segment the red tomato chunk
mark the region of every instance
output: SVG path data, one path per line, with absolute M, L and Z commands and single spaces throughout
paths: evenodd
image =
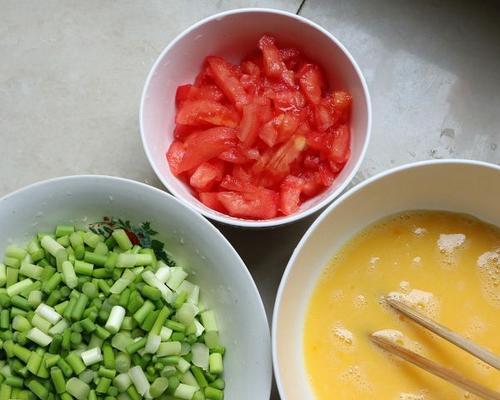
M 206 207 L 238 218 L 261 220 L 296 213 L 303 202 L 319 194 L 331 185 L 350 157 L 350 118 L 352 99 L 347 92 L 340 90 L 329 90 L 321 67 L 305 57 L 298 48 L 280 47 L 275 38 L 265 34 L 257 44 L 255 50 L 244 59 L 240 65 L 234 65 L 220 57 L 209 56 L 194 83 L 178 86 L 175 98 L 177 110 L 174 140 L 167 151 L 166 157 L 172 173 L 190 185 L 194 193 Z

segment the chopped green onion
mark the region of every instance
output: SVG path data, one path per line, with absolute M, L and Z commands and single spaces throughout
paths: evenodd
M 62 270 L 64 281 L 69 288 L 74 288 L 76 287 L 78 283 L 78 279 L 76 275 L 74 267 L 72 263 L 68 261 L 64 261 L 62 264 Z
M 86 366 L 89 366 L 93 364 L 101 362 L 103 358 L 100 347 L 96 347 L 81 353 L 81 357 L 83 361 Z
M 154 335 L 150 334 L 148 337 L 145 348 L 145 352 L 147 353 L 154 354 L 156 353 L 161 343 L 161 337 L 158 335 Z
M 150 385 L 144 373 L 144 372 L 140 366 L 135 366 L 130 369 L 128 373 L 132 382 L 134 385 L 138 393 L 142 396 L 144 396 L 148 391 L 150 387 Z
M 30 286 L 33 282 L 31 279 L 28 278 L 13 284 L 7 287 L 6 292 L 8 296 L 12 297 L 18 294 L 19 294 L 25 289 Z
M 26 337 L 37 344 L 42 347 L 46 347 L 47 346 L 51 343 L 52 339 L 52 337 L 46 334 L 39 329 L 35 327 L 31 329 L 27 333 Z
M 89 385 L 77 378 L 73 377 L 67 381 L 66 386 L 66 391 L 75 398 L 79 400 L 83 400 L 87 399 L 90 389 Z
M 57 225 L 55 234 L 40 234 L 29 242 L 26 247 L 9 246 L 5 253 L 4 263 L 0 265 L 0 291 L 0 344 L 8 363 L 0 362 L 0 400 L 15 398 L 21 400 L 39 398 L 44 400 L 99 399 L 139 400 L 143 398 L 212 399 L 221 400 L 225 384 L 219 375 L 223 372 L 222 359 L 225 349 L 220 343 L 214 312 L 199 305 L 199 287 L 186 280 L 188 274 L 182 267 L 170 267 L 157 258 L 153 249 L 132 245 L 125 230 L 113 230 L 99 235 L 93 232 L 76 231 L 73 225 Z
M 113 231 L 112 236 L 113 237 L 120 248 L 125 251 L 130 249 L 132 248 L 132 244 L 126 233 L 123 229 L 117 229 Z
M 118 305 L 115 305 L 111 310 L 109 317 L 105 325 L 105 329 L 109 331 L 110 333 L 114 334 L 118 332 L 119 331 L 126 313 L 126 310 L 122 307 Z
M 39 305 L 35 311 L 35 313 L 39 315 L 43 318 L 48 321 L 52 324 L 56 324 L 62 317 L 61 315 L 56 312 L 53 308 L 43 303 Z
M 174 396 L 177 398 L 184 400 L 190 400 L 192 399 L 194 394 L 198 389 L 197 387 L 192 386 L 181 383 L 177 386 L 177 387 L 174 392 Z

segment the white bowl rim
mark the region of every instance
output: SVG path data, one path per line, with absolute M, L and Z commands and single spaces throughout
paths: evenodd
M 11 192 L 0 198 L 0 205 L 11 198 L 22 194 L 40 186 L 51 185 L 52 183 L 64 181 L 91 181 L 95 180 L 102 181 L 116 181 L 128 185 L 139 186 L 141 190 L 159 194 L 161 196 L 165 196 L 170 198 L 182 207 L 202 224 L 204 224 L 226 247 L 228 252 L 232 254 L 240 265 L 242 272 L 250 283 L 253 293 L 257 298 L 259 312 L 264 318 L 263 322 L 266 329 L 264 329 L 265 341 L 270 344 L 270 334 L 269 323 L 261 295 L 253 278 L 241 257 L 228 240 L 217 228 L 201 215 L 170 194 L 164 191 L 149 185 L 130 179 L 119 177 L 103 175 L 82 174 L 84 175 L 72 175 L 57 177 L 33 183 Z M 272 382 L 272 374 L 270 374 L 266 381 L 262 383 L 267 386 L 266 392 L 270 394 Z M 269 369 L 272 370 L 272 365 L 269 365 Z M 268 351 L 271 350 L 269 345 Z
M 285 393 L 281 377 L 278 373 L 279 369 L 279 360 L 277 352 L 277 339 L 276 335 L 278 315 L 281 304 L 282 296 L 295 260 L 309 238 L 315 230 L 331 212 L 335 208 L 340 204 L 347 200 L 359 191 L 377 181 L 387 176 L 411 169 L 434 165 L 463 165 L 480 166 L 500 171 L 500 166 L 492 163 L 470 159 L 435 159 L 415 162 L 406 164 L 383 171 L 369 178 L 347 191 L 339 197 L 323 211 L 307 230 L 295 248 L 291 256 L 283 273 L 276 295 L 272 318 L 272 354 L 274 375 L 279 393 L 283 399 Z
M 251 7 L 234 9 L 215 14 L 201 20 L 187 28 L 178 35 L 165 47 L 152 66 L 146 80 L 141 96 L 139 117 L 141 138 L 144 150 L 149 162 L 155 173 L 167 190 L 187 206 L 192 209 L 213 220 L 229 225 L 250 228 L 276 227 L 292 223 L 305 218 L 309 216 L 327 205 L 340 195 L 345 188 L 353 179 L 365 157 L 371 136 L 372 122 L 372 111 L 371 100 L 367 84 L 359 66 L 351 54 L 341 42 L 327 30 L 318 24 L 302 16 L 286 11 L 270 8 Z M 148 148 L 145 136 L 144 119 L 144 108 L 147 92 L 155 71 L 165 55 L 174 45 L 191 32 L 206 23 L 230 15 L 251 12 L 259 12 L 283 15 L 297 20 L 311 26 L 325 35 L 337 45 L 351 63 L 360 81 L 365 97 L 367 113 L 367 122 L 366 137 L 359 156 L 350 174 L 346 176 L 341 185 L 319 203 L 305 210 L 287 216 L 266 220 L 255 220 L 243 219 L 227 216 L 209 209 L 205 209 L 196 204 L 192 204 L 184 200 L 183 195 L 171 187 L 153 162 L 153 158 Z

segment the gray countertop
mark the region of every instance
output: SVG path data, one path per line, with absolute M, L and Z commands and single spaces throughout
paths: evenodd
M 0 0 L 0 196 L 32 182 L 56 176 L 88 173 L 122 176 L 162 187 L 145 158 L 139 136 L 138 115 L 140 95 L 148 70 L 162 49 L 182 30 L 202 18 L 227 9 L 254 6 L 279 8 L 300 14 L 322 25 L 344 43 L 358 62 L 367 80 L 372 97 L 373 113 L 372 139 L 366 157 L 353 184 L 388 168 L 415 161 L 433 158 L 472 158 L 500 164 L 500 7 L 495 1 L 409 0 L 299 0 L 139 1 L 127 0 L 116 2 L 93 0 L 83 2 L 59 0 L 35 1 Z M 245 260 L 259 287 L 270 317 L 281 273 L 295 245 L 314 218 L 280 229 L 254 232 L 219 226 Z

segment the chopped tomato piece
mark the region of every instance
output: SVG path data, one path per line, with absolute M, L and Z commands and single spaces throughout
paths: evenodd
M 293 72 L 288 70 L 285 64 L 281 58 L 281 55 L 275 43 L 275 40 L 271 36 L 265 35 L 259 40 L 259 48 L 263 54 L 264 72 L 268 77 L 276 79 L 280 78 L 290 86 L 294 86 L 294 76 Z
M 257 191 L 258 187 L 250 183 L 250 181 L 244 177 L 236 177 L 232 175 L 225 175 L 220 184 L 220 187 L 227 190 L 239 192 L 252 192 Z
M 185 153 L 184 146 L 181 142 L 177 141 L 173 141 L 168 150 L 166 155 L 168 163 L 173 174 L 177 175 L 180 173 L 179 168 L 182 161 Z
M 307 172 L 300 175 L 304 183 L 302 189 L 303 194 L 309 198 L 315 196 L 321 192 L 325 187 L 322 183 L 321 176 L 320 178 L 319 172 Z
M 226 212 L 225 208 L 219 200 L 218 196 L 218 192 L 200 192 L 199 195 L 201 202 L 211 209 L 224 213 Z
M 277 209 L 278 194 L 276 192 L 263 188 L 259 188 L 259 190 L 252 192 L 233 192 L 229 191 L 225 192 L 218 192 L 218 198 L 219 200 L 227 210 L 231 216 L 243 218 L 260 219 L 267 219 L 274 218 L 277 214 L 278 210 Z
M 321 131 L 325 131 L 331 127 L 339 123 L 344 123 L 348 121 L 352 99 L 346 92 L 338 91 L 322 99 L 316 107 L 315 112 L 316 123 L 319 130 Z
M 207 62 L 213 74 L 213 79 L 229 100 L 235 104 L 238 109 L 242 109 L 243 105 L 248 104 L 249 100 L 248 96 L 233 70 L 230 64 L 220 57 L 212 57 L 207 57 Z
M 221 126 L 235 127 L 238 125 L 239 119 L 237 112 L 217 102 L 210 100 L 187 100 L 182 103 L 176 117 L 176 123 L 184 125 L 200 125 L 209 124 Z
M 176 95 L 176 104 L 179 108 L 185 100 L 209 100 L 217 102 L 221 102 L 224 101 L 225 97 L 221 90 L 217 86 L 213 84 L 205 84 L 199 87 L 192 85 L 188 84 L 177 87 Z
M 218 157 L 220 160 L 234 164 L 243 164 L 249 161 L 248 159 L 242 150 L 237 147 L 232 147 L 226 151 L 222 152 Z
M 274 176 L 280 178 L 284 178 L 289 172 L 291 163 L 296 160 L 299 155 L 306 147 L 306 139 L 302 136 L 295 136 L 291 138 L 279 148 L 274 153 L 266 166 L 267 171 Z
M 321 181 L 321 182 L 325 187 L 329 187 L 333 182 L 335 176 L 332 172 L 327 164 L 323 163 L 319 165 L 319 177 Z
M 261 154 L 260 158 L 251 166 L 250 170 L 253 175 L 258 175 L 263 172 L 267 164 L 271 158 L 274 152 L 274 149 L 268 149 L 264 151 Z
M 331 112 L 335 115 L 336 121 L 339 121 L 340 123 L 344 123 L 348 122 L 352 102 L 352 98 L 349 94 L 344 91 L 336 91 L 331 94 L 329 99 L 329 103 Z
M 242 70 L 244 73 L 249 75 L 255 78 L 260 78 L 260 70 L 259 66 L 255 63 L 251 61 L 246 61 L 242 63 Z
M 271 99 L 268 98 L 264 96 L 259 96 L 254 98 L 254 102 L 259 105 L 258 116 L 259 114 L 259 121 L 260 123 L 264 123 L 272 119 L 274 115 Z
M 291 90 L 283 90 L 275 92 L 273 100 L 275 108 L 280 111 L 285 112 L 294 111 L 298 111 L 305 106 L 305 99 L 299 91 L 290 89 Z
M 301 90 L 307 100 L 313 104 L 317 104 L 321 101 L 322 91 L 324 85 L 323 78 L 320 70 L 318 66 L 311 64 L 307 64 L 302 67 L 298 74 L 300 77 L 299 81 Z
M 185 171 L 195 168 L 204 162 L 216 157 L 225 151 L 226 151 L 235 145 L 236 133 L 235 129 L 223 127 L 218 127 L 194 133 L 187 138 L 184 144 L 185 153 L 177 169 L 179 173 Z
M 331 115 L 330 110 L 328 105 L 323 98 L 320 103 L 316 105 L 315 110 L 315 122 L 318 130 L 323 132 L 333 126 L 335 122 L 333 115 Z
M 310 130 L 306 135 L 307 143 L 309 147 L 315 150 L 319 151 L 323 149 L 324 148 L 325 134 L 325 133 Z
M 332 133 L 328 133 L 327 136 L 325 145 L 327 150 L 328 157 L 335 163 L 345 163 L 349 157 L 350 133 L 349 127 L 346 125 L 342 125 L 335 129 L 334 129 Z
M 221 180 L 224 172 L 224 163 L 220 161 L 221 162 L 205 162 L 199 165 L 191 176 L 190 179 L 190 185 L 194 188 L 200 191 L 204 191 L 210 189 L 214 183 Z
M 278 128 L 279 132 L 278 143 L 284 142 L 290 138 L 294 134 L 298 127 L 300 123 L 299 115 L 297 113 L 293 113 L 289 112 L 290 113 L 284 113 Z
M 260 110 L 258 105 L 254 103 L 251 103 L 244 106 L 243 107 L 242 115 L 238 137 L 242 143 L 244 148 L 248 148 L 252 146 L 257 138 L 258 134 L 259 122 L 260 124 L 258 112 Z
M 277 123 L 276 118 L 278 118 L 279 117 L 275 117 L 275 118 L 270 121 L 269 121 L 263 125 L 261 129 L 260 128 L 259 136 L 269 147 L 273 147 L 277 142 L 279 133 L 277 127 L 276 128 Z
M 177 124 L 174 130 L 174 138 L 177 139 L 181 140 L 186 138 L 186 137 L 192 133 L 197 130 L 197 128 L 192 126 L 186 125 Z
M 281 58 L 285 64 L 288 69 L 292 70 L 296 70 L 300 64 L 301 59 L 301 55 L 300 51 L 296 48 L 284 48 L 279 50 Z
M 225 97 L 222 91 L 215 85 L 206 85 L 199 88 L 197 88 L 197 89 L 193 95 L 194 98 L 205 99 L 221 102 L 225 100 Z
M 320 158 L 318 155 L 314 154 L 307 154 L 304 159 L 303 164 L 306 169 L 313 171 L 317 171 L 319 168 L 320 162 Z
M 208 84 L 212 84 L 213 82 L 213 75 L 211 70 L 209 66 L 207 64 L 200 72 L 197 76 L 195 80 L 195 86 L 199 87 Z
M 260 151 L 256 148 L 251 148 L 245 151 L 245 153 L 246 157 L 250 160 L 258 160 L 260 156 Z
M 350 154 L 350 116 L 353 98 L 343 90 L 329 91 L 320 66 L 307 59 L 298 48 L 280 47 L 274 37 L 265 34 L 258 42 L 258 46 L 238 64 L 232 64 L 218 56 L 208 56 L 194 83 L 178 86 L 175 98 L 177 109 L 174 139 L 166 154 L 167 161 L 173 174 L 190 186 L 203 204 L 215 210 L 240 218 L 261 219 L 294 213 L 299 209 L 302 202 L 320 193 L 333 183 L 348 161 Z
M 189 96 L 189 93 L 193 85 L 189 84 L 185 84 L 187 85 L 182 85 L 178 87 L 177 87 L 175 100 L 176 104 L 176 106 L 178 106 L 183 102 L 187 100 Z
M 235 165 L 233 168 L 232 175 L 233 177 L 241 180 L 245 182 L 251 182 L 251 175 L 243 167 L 239 165 Z
M 300 201 L 300 197 L 304 183 L 303 179 L 292 175 L 288 175 L 281 184 L 280 189 L 279 210 L 285 215 L 290 215 L 298 210 Z

